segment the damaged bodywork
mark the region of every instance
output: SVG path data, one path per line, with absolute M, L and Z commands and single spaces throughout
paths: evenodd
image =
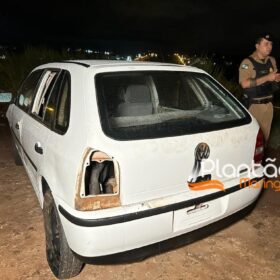
M 118 163 L 113 158 L 102 152 L 89 148 L 84 153 L 81 167 L 77 179 L 75 203 L 75 208 L 78 210 L 86 211 L 102 209 L 120 206 L 119 172 Z

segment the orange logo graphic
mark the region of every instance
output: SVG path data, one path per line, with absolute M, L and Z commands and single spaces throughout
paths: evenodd
M 258 189 L 258 188 L 262 188 L 266 189 L 270 188 L 277 192 L 280 192 L 280 180 L 256 180 L 248 178 L 241 178 L 240 181 L 240 188 L 244 188 L 246 187 Z
M 225 189 L 223 183 L 218 180 L 208 180 L 210 181 L 205 181 L 194 183 L 189 182 L 188 185 L 190 189 L 194 191 L 198 191 L 210 189 L 218 189 L 224 191 Z

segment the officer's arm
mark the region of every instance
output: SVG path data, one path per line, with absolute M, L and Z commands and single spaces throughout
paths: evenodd
M 249 88 L 257 86 L 269 81 L 275 81 L 277 80 L 276 75 L 278 75 L 274 72 L 272 73 L 271 73 L 262 77 L 256 79 L 252 78 L 246 79 L 240 82 L 241 87 L 244 88 Z
M 270 58 L 274 71 L 278 71 L 277 66 L 277 65 L 276 61 L 274 57 L 270 57 Z
M 255 76 L 255 71 L 252 64 L 250 60 L 246 59 L 242 61 L 242 62 L 239 69 L 239 82 L 242 88 L 249 88 L 257 86 L 269 81 L 279 81 L 280 77 L 280 74 L 276 74 L 277 69 L 276 67 L 276 71 L 275 71 L 264 76 L 256 79 Z
M 239 69 L 239 82 L 242 88 L 249 88 L 257 85 L 254 85 L 255 77 L 256 74 L 254 69 L 253 65 L 249 59 L 244 59 L 241 63 Z
M 277 65 L 276 61 L 274 57 L 270 57 L 273 67 L 274 70 L 277 71 L 278 71 Z M 279 73 L 276 77 L 275 81 L 278 82 L 280 82 L 280 77 Z

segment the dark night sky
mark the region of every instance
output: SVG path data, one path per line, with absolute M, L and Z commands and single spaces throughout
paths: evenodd
M 163 50 L 173 50 L 198 52 L 211 51 L 227 54 L 247 54 L 253 50 L 255 37 L 259 32 L 266 31 L 272 32 L 280 41 L 280 0 L 239 0 L 225 1 L 211 0 L 206 1 L 200 0 L 175 0 L 169 1 L 150 0 L 134 1 L 130 0 L 84 1 L 67 2 L 58 0 L 56 1 L 37 1 L 33 3 L 22 1 L 17 5 L 11 1 L 5 4 L 1 4 L 0 19 L 0 44 L 42 44 L 48 46 L 101 47 L 122 52 L 133 50 L 138 51 L 149 48 L 159 47 Z M 279 57 L 279 43 L 274 46 L 274 54 Z

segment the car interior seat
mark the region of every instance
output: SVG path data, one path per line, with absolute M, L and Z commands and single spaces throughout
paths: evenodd
M 153 106 L 151 98 L 151 94 L 149 88 L 145 85 L 137 84 L 135 85 L 129 85 L 126 89 L 123 94 L 123 102 L 118 105 L 118 115 L 121 116 L 140 116 L 153 114 Z

